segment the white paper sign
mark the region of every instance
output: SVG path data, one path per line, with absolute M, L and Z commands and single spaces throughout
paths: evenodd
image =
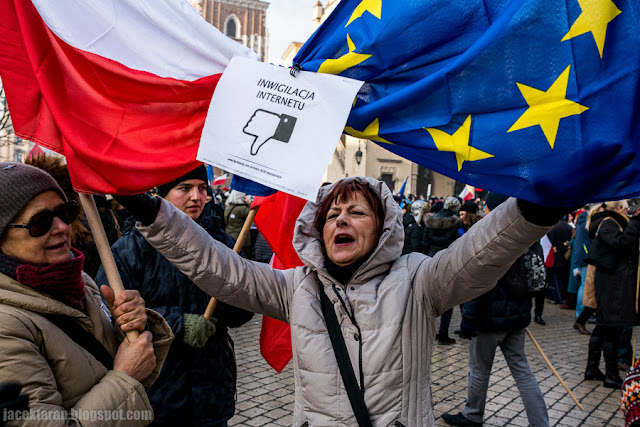
M 332 75 L 300 71 L 293 77 L 289 69 L 236 57 L 230 63 L 221 77 L 213 96 L 205 123 L 196 160 L 202 161 L 268 186 L 308 200 L 315 201 L 322 178 L 342 133 L 355 96 L 362 85 L 360 81 Z

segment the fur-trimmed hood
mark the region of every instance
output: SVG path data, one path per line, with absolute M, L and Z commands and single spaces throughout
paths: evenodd
M 434 215 L 426 218 L 425 221 L 426 227 L 434 229 L 448 229 L 453 228 L 457 225 L 460 220 L 459 216 L 455 215 L 452 211 L 448 210 L 442 210 Z

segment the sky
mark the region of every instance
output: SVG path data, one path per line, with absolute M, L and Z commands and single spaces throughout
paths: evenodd
M 277 64 L 281 63 L 280 59 L 289 45 L 291 41 L 304 42 L 311 34 L 313 29 L 312 24 L 313 8 L 318 0 L 264 0 L 270 3 L 267 12 L 266 26 L 269 33 L 269 44 L 268 61 Z M 326 0 L 321 3 L 326 4 Z M 290 64 L 281 64 L 289 66 Z

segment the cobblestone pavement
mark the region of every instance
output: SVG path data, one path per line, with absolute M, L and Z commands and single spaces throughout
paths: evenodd
M 530 340 L 526 337 L 526 351 L 531 368 L 539 383 L 549 411 L 550 426 L 623 426 L 624 422 L 620 408 L 620 391 L 603 388 L 601 382 L 587 381 L 583 378 L 587 355 L 588 337 L 572 329 L 576 311 L 559 309 L 557 305 L 545 304 L 544 318 L 548 325 L 542 326 L 532 323 L 529 329 L 559 374 L 585 409 L 584 413 L 576 406 L 549 368 Z M 261 317 L 256 315 L 250 323 L 230 332 L 235 342 L 238 367 L 238 390 L 236 414 L 229 422 L 229 426 L 291 426 L 294 395 L 294 383 L 292 362 L 279 374 L 266 363 L 259 352 L 259 337 Z M 432 391 L 437 425 L 444 426 L 441 415 L 446 412 L 458 413 L 464 406 L 467 384 L 467 367 L 468 341 L 458 339 L 456 344 L 445 346 L 436 344 L 432 360 L 433 366 Z M 487 400 L 484 426 L 528 426 L 526 414 L 516 386 L 499 350 L 494 363 Z M 460 312 L 456 307 L 451 324 L 451 331 L 459 326 Z M 594 325 L 587 325 L 591 330 Z

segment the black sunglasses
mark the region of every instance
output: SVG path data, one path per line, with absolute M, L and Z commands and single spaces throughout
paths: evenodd
M 28 229 L 31 237 L 39 237 L 45 235 L 51 228 L 55 217 L 57 217 L 69 226 L 77 217 L 79 212 L 79 205 L 74 201 L 70 201 L 60 205 L 53 210 L 45 210 L 32 216 L 27 224 L 8 224 L 8 227 L 17 228 L 23 228 Z

